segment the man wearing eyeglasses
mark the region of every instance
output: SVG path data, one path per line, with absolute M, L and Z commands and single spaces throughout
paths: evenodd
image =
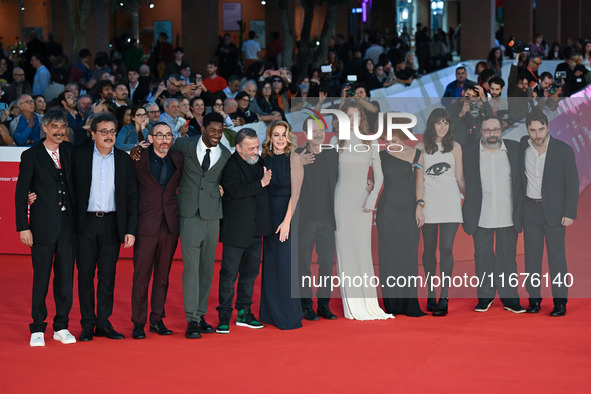
M 465 200 L 462 208 L 463 214 L 463 228 L 466 233 L 473 236 L 475 255 L 475 275 L 484 279 L 477 288 L 478 303 L 475 308 L 475 312 L 486 312 L 492 306 L 497 290 L 505 310 L 515 313 L 522 313 L 526 311 L 520 304 L 517 288 L 514 284 L 517 278 L 516 253 L 518 234 L 522 228 L 522 192 L 519 162 L 519 142 L 503 139 L 500 119 L 490 115 L 484 117 L 480 129 L 480 140 L 464 147 L 463 160 L 466 187 Z
M 9 130 L 16 144 L 20 146 L 31 146 L 38 142 L 45 137 L 45 133 L 41 127 L 42 119 L 42 115 L 35 113 L 35 103 L 31 96 L 27 94 L 24 94 L 19 97 L 17 101 L 21 114 L 11 121 Z
M 139 190 L 139 213 L 138 230 L 133 254 L 134 269 L 132 293 L 132 321 L 134 325 L 132 335 L 134 339 L 145 339 L 144 327 L 148 318 L 148 289 L 153 270 L 151 301 L 151 312 L 149 316 L 149 330 L 160 335 L 171 335 L 172 331 L 167 328 L 162 320 L 165 315 L 164 305 L 167 295 L 169 274 L 173 257 L 177 247 L 179 230 L 177 188 L 182 174 L 183 156 L 179 152 L 169 151 L 174 141 L 170 127 L 165 123 L 157 122 L 148 136 L 150 147 L 142 151 L 139 160 L 134 162 Z
M 92 340 L 94 336 L 102 336 L 112 339 L 123 339 L 123 335 L 115 331 L 108 318 L 112 315 L 116 266 L 122 242 L 126 249 L 134 245 L 138 221 L 138 196 L 136 176 L 133 162 L 127 153 L 114 147 L 117 127 L 116 119 L 109 113 L 99 113 L 93 118 L 90 126 L 93 145 L 75 150 L 73 157 L 73 176 L 77 209 L 77 225 L 78 247 L 77 257 L 78 283 L 82 332 L 79 339 L 83 342 Z M 95 314 L 95 297 L 94 280 L 96 272 L 98 280 Z

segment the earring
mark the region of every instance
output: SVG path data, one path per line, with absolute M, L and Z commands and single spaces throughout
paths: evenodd
M 272 141 L 270 141 L 269 144 L 269 150 L 272 151 L 273 150 L 272 147 Z

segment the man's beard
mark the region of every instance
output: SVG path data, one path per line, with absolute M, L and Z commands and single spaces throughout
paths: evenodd
M 498 137 L 494 137 L 495 139 L 495 141 L 489 141 L 489 138 L 483 140 L 483 143 L 489 148 L 493 149 L 499 147 L 501 141 L 500 140 Z
M 259 160 L 259 156 L 258 153 L 255 157 L 251 156 L 247 157 L 249 158 L 245 160 L 248 164 L 252 165 L 256 164 Z

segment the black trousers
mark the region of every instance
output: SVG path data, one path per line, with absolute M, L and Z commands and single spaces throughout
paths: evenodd
M 516 257 L 516 251 L 518 235 L 513 226 L 502 228 L 484 228 L 478 227 L 473 236 L 475 252 L 475 273 L 481 279 L 484 275 L 484 280 L 477 289 L 477 296 L 479 300 L 495 299 L 497 289 L 502 302 L 506 306 L 519 304 L 518 285 L 521 279 L 517 276 Z M 492 282 L 490 277 L 491 273 L 494 276 Z
M 424 249 L 422 257 L 423 266 L 425 271 L 425 275 L 429 277 L 429 298 L 435 298 L 435 292 L 431 285 L 431 280 L 436 274 L 437 261 L 436 256 L 437 247 L 438 243 L 437 239 L 439 231 L 440 272 L 446 276 L 452 276 L 454 263 L 453 250 L 453 244 L 459 223 L 443 223 L 441 224 L 423 224 L 422 230 Z M 448 281 L 443 281 L 442 277 L 442 284 L 440 298 L 448 298 Z
M 93 214 L 88 213 L 89 218 L 86 222 L 86 228 L 80 230 L 84 232 L 78 235 L 78 247 L 77 260 L 79 297 L 81 316 L 81 325 L 83 330 L 92 331 L 95 326 L 102 329 L 110 326 L 109 319 L 112 313 L 113 306 L 116 266 L 121 245 L 118 234 L 116 213 L 110 213 L 102 217 L 97 217 Z M 97 275 L 98 281 L 96 300 L 96 315 L 95 312 L 95 298 L 94 285 L 95 271 Z
M 552 283 L 552 293 L 555 304 L 566 304 L 568 295 L 568 289 L 564 284 L 564 276 L 568 273 L 565 248 L 565 227 L 560 224 L 556 225 L 551 225 L 546 222 L 542 206 L 526 200 L 524 207 L 523 226 L 524 232 L 525 271 L 529 276 L 525 286 L 531 302 L 541 302 L 541 286 L 546 284 L 546 280 L 541 277 L 544 240 L 546 244 L 549 272 L 548 283 Z M 539 280 L 532 280 L 532 275 Z
M 45 332 L 47 313 L 46 300 L 52 269 L 54 273 L 53 286 L 53 291 L 56 308 L 56 313 L 53 324 L 53 330 L 57 331 L 68 328 L 69 320 L 69 313 L 71 309 L 73 300 L 73 282 L 74 264 L 76 248 L 74 230 L 74 218 L 65 211 L 62 215 L 62 226 L 57 242 L 48 245 L 36 243 L 34 237 L 31 249 L 33 272 L 32 301 L 31 314 L 33 321 L 29 326 L 31 333 L 38 332 Z
M 261 261 L 262 237 L 254 237 L 250 245 L 245 248 L 237 247 L 224 244 L 221 265 L 219 281 L 219 301 L 220 305 L 217 308 L 220 320 L 230 320 L 232 316 L 232 302 L 234 297 L 236 280 L 238 279 L 236 302 L 235 306 L 237 310 L 242 309 L 250 309 L 254 288 L 254 283 L 259 274 Z
M 317 283 L 328 285 L 317 287 L 318 306 L 328 306 L 331 294 L 330 277 L 332 274 L 335 261 L 335 238 L 334 227 L 330 219 L 314 219 L 299 223 L 298 261 L 299 267 L 299 283 L 301 299 L 301 304 L 303 308 L 312 307 L 312 287 L 302 285 L 308 283 L 307 278 L 311 278 L 311 271 L 310 266 L 315 245 L 318 258 L 319 271 L 318 275 L 320 279 Z

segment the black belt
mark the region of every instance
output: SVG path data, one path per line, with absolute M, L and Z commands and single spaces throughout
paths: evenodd
M 528 201 L 537 205 L 542 205 L 542 199 L 534 199 L 527 196 L 526 197 L 525 196 L 527 202 Z
M 116 213 L 114 211 L 110 212 L 106 212 L 98 211 L 97 212 L 93 211 L 88 211 L 87 214 L 98 217 L 103 217 L 107 215 L 111 215 Z

